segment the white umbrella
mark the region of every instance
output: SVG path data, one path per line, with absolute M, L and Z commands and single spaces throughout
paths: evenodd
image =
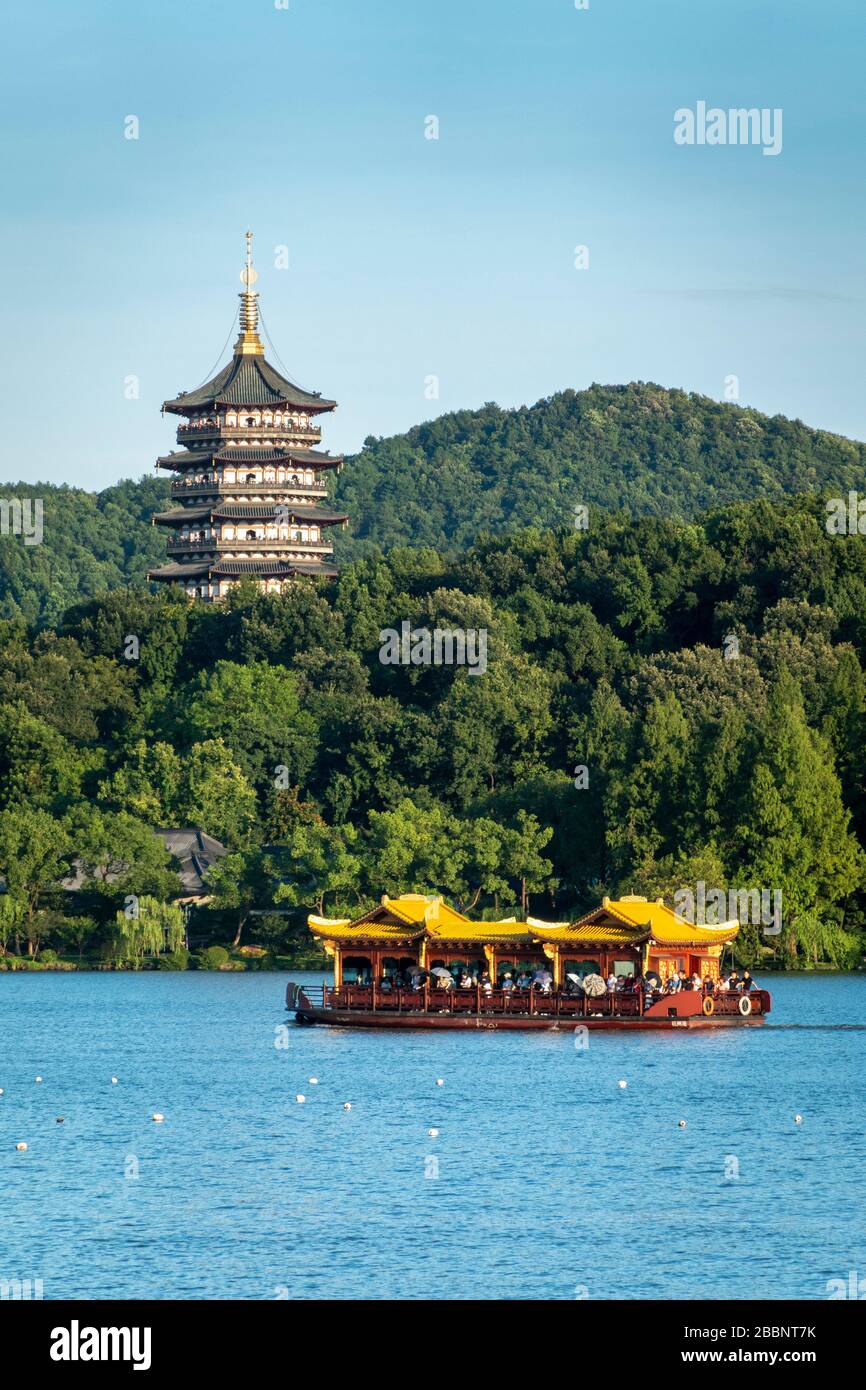
M 436 976 L 442 978 L 446 977 L 450 979 L 452 976 L 451 971 L 443 967 L 434 967 L 431 973 Z
M 597 997 L 606 994 L 607 990 L 607 985 L 603 978 L 597 974 L 590 974 L 584 977 L 583 986 L 585 993 L 591 997 Z

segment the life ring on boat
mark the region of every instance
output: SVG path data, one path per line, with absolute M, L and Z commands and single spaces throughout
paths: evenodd
M 752 1011 L 752 1005 L 751 1000 L 748 995 L 742 995 L 738 1002 L 738 1009 L 741 1016 L 748 1017 Z
M 710 996 L 705 996 L 702 1003 L 702 1011 L 704 1015 L 708 1017 L 714 1014 L 715 1008 L 715 1004 L 714 999 Z

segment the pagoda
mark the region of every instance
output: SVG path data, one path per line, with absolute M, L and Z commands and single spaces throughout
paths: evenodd
M 186 418 L 176 431 L 180 449 L 157 459 L 156 466 L 177 474 L 171 485 L 173 507 L 152 517 L 153 524 L 169 527 L 168 564 L 147 572 L 150 579 L 179 585 L 190 598 L 212 601 L 224 598 L 238 580 L 252 578 L 265 593 L 280 593 L 300 576 L 335 577 L 328 527 L 347 524 L 348 516 L 322 506 L 328 495 L 322 478 L 328 469 L 340 469 L 343 459 L 316 448 L 322 438 L 318 417 L 334 409 L 337 403 L 297 386 L 268 363 L 258 332 L 258 294 L 253 288 L 258 277 L 252 263 L 252 233 L 247 232 L 246 264 L 241 274 L 240 330 L 231 361 L 204 385 L 163 403 L 163 411 Z

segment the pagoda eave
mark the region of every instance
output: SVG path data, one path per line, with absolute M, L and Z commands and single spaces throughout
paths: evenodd
M 336 577 L 338 573 L 336 566 L 314 561 L 290 560 L 292 561 L 217 561 L 211 565 L 211 572 L 214 577 L 245 578 L 243 577 L 290 578 L 294 573 L 331 578 Z
M 319 399 L 297 402 L 281 397 L 251 402 L 247 401 L 243 402 L 221 397 L 213 397 L 201 402 L 192 402 L 181 396 L 172 400 L 164 401 L 161 407 L 162 412 L 183 416 L 192 417 L 198 412 L 209 407 L 225 409 L 244 408 L 248 406 L 289 409 L 303 409 L 305 413 L 318 414 L 330 412 L 336 409 L 338 404 L 336 401 Z
M 178 580 L 195 579 L 208 575 L 212 567 L 212 562 L 208 561 L 200 564 L 168 564 L 155 569 L 148 570 L 146 574 L 147 579 L 158 582 L 177 582 Z
M 204 507 L 178 508 L 171 511 L 153 514 L 151 521 L 153 525 L 174 526 L 181 525 L 188 522 L 210 520 L 212 509 L 209 505 Z
M 314 577 L 335 578 L 339 572 L 336 566 L 312 561 L 269 562 L 221 561 L 211 559 L 200 563 L 184 563 L 170 564 L 147 571 L 146 578 L 156 582 L 172 582 L 218 578 L 291 578 L 295 574 Z
M 155 467 L 172 471 L 182 472 L 188 469 L 216 463 L 238 466 L 246 464 L 303 465 L 320 469 L 341 467 L 345 457 L 300 447 L 296 449 L 275 447 L 247 448 L 227 446 L 223 448 L 197 451 L 189 450 L 180 451 L 156 458 Z

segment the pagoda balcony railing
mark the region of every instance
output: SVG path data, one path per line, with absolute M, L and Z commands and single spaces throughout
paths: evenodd
M 229 484 L 220 478 L 207 481 L 190 482 L 183 480 L 171 480 L 170 491 L 174 496 L 195 495 L 237 494 L 247 495 L 275 495 L 288 492 L 294 494 L 319 498 L 327 497 L 327 488 L 323 485 L 297 483 L 285 480 L 260 483 L 234 482 Z
M 178 443 L 193 439 L 198 441 L 213 438 L 225 441 L 229 439 L 237 441 L 236 447 L 256 447 L 250 442 L 258 439 L 277 440 L 290 440 L 297 436 L 321 439 L 321 428 L 314 424 L 284 424 L 277 426 L 266 426 L 228 425 L 223 422 L 198 422 L 179 426 L 177 430 Z
M 416 989 L 395 986 L 389 990 L 377 985 L 345 984 L 341 986 L 303 986 L 303 990 L 313 1007 L 361 1012 L 511 1014 L 580 1018 L 619 1017 L 642 1018 L 650 1005 L 668 997 L 662 992 L 645 993 L 640 989 L 610 992 L 594 997 L 553 988 L 548 991 L 534 987 L 507 991 L 500 988 L 485 989 L 480 985 L 464 988 L 436 988 L 429 985 Z M 740 993 L 716 991 L 712 996 L 714 1015 L 732 1016 L 740 1013 Z M 758 1017 L 765 1012 L 764 991 L 754 990 L 750 994 L 751 1012 Z
M 199 540 L 191 539 L 172 539 L 167 543 L 166 552 L 171 555 L 193 552 L 198 553 L 236 554 L 242 558 L 254 553 L 300 552 L 318 554 L 332 554 L 333 547 L 329 543 L 289 539 L 250 539 L 218 540 L 205 537 Z

